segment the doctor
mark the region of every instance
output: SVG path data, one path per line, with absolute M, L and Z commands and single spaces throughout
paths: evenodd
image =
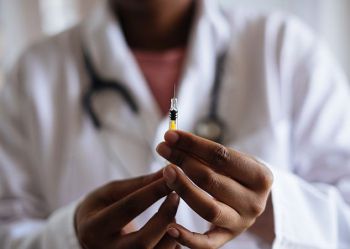
M 298 20 L 278 14 L 265 15 L 241 11 L 222 12 L 212 0 L 146 0 L 106 0 L 80 25 L 31 47 L 21 58 L 11 74 L 0 99 L 0 246 L 5 249 L 82 248 L 175 248 L 181 245 L 191 248 L 254 248 L 350 249 L 350 96 L 346 77 L 325 47 Z M 191 134 L 208 114 L 213 98 L 213 87 L 218 71 L 221 75 L 216 114 L 225 124 L 221 145 Z M 173 93 L 173 83 L 178 87 L 180 131 L 167 132 L 169 100 Z M 114 91 L 91 91 L 96 77 L 124 89 L 118 93 Z M 98 126 L 86 107 L 88 103 L 100 122 Z M 217 62 L 221 54 L 227 55 L 220 71 Z M 128 104 L 130 99 L 135 100 L 137 109 Z M 94 71 L 87 70 L 87 57 Z M 166 167 L 165 159 L 172 163 Z

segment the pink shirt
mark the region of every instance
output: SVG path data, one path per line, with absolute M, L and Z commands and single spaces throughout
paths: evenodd
M 133 53 L 145 78 L 152 93 L 158 104 L 163 115 L 165 115 L 168 113 L 170 105 L 170 100 L 173 95 L 174 84 L 178 90 L 179 81 L 181 77 L 186 50 L 183 48 L 176 48 L 170 50 L 159 52 L 151 52 L 147 51 L 133 50 Z

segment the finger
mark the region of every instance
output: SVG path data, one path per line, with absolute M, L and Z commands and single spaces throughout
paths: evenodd
M 173 155 L 177 158 L 183 158 L 181 165 L 179 165 L 186 175 L 198 186 L 220 201 L 226 204 L 237 211 L 241 215 L 255 216 L 261 213 L 264 208 L 265 200 L 254 192 L 240 184 L 234 180 L 226 176 L 219 174 L 203 164 L 200 160 L 188 155 L 184 152 L 173 148 Z
M 198 157 L 205 162 L 210 165 L 214 165 L 218 167 L 222 167 L 226 166 L 227 159 L 230 159 L 230 155 L 229 151 L 225 149 L 225 147 L 217 143 L 189 133 L 181 131 L 169 131 L 165 134 L 164 138 L 168 145 L 172 148 L 177 148 L 194 155 Z
M 175 239 L 181 244 L 186 247 L 194 249 L 198 248 L 219 248 L 229 241 L 233 239 L 237 234 L 225 229 L 221 228 L 215 228 L 203 234 L 192 232 L 180 225 L 174 223 L 168 230 L 168 234 Z
M 205 192 L 193 184 L 187 176 L 183 173 L 174 165 L 170 165 L 164 169 L 164 177 L 166 181 L 168 186 L 176 192 L 194 211 L 207 221 L 216 225 L 222 227 L 230 228 L 235 225 L 237 226 L 240 222 L 240 216 L 237 211 L 233 209 L 227 205 L 214 199 Z
M 192 134 L 180 131 L 170 131 L 165 134 L 165 143 L 160 144 L 157 148 L 158 153 L 168 160 L 176 161 L 176 164 L 181 163 L 185 158 L 172 156 L 172 149 L 176 148 L 185 152 L 185 154 L 192 155 L 199 158 L 201 160 L 208 166 L 215 170 L 223 173 L 235 179 L 242 184 L 252 189 L 269 188 L 272 182 L 272 174 L 265 166 L 258 162 L 253 158 L 219 144 Z
M 162 170 L 159 171 L 155 173 L 143 176 L 141 176 L 131 179 L 119 181 L 114 181 L 106 185 L 100 189 L 98 191 L 99 196 L 105 200 L 104 205 L 106 206 L 111 204 L 119 200 L 133 192 L 153 182 L 162 178 Z
M 167 186 L 164 181 L 164 179 L 160 179 L 130 194 L 119 201 L 99 212 L 94 219 L 96 223 L 97 227 L 102 227 L 108 231 L 114 233 L 117 231 L 119 231 L 133 219 L 140 214 L 157 201 L 163 197 L 169 194 L 171 191 Z
M 158 244 L 154 249 L 178 249 L 179 247 L 179 246 L 176 240 L 170 236 L 166 234 L 164 236 Z
M 159 210 L 139 232 L 139 239 L 145 241 L 149 247 L 149 248 L 153 248 L 161 239 L 166 233 L 167 228 L 169 224 L 170 224 L 174 221 L 177 210 L 179 203 L 179 196 L 175 193 L 171 193 L 160 208 Z
M 116 248 L 124 248 L 127 244 L 129 248 L 154 248 L 162 239 L 166 234 L 167 228 L 174 220 L 177 210 L 179 202 L 179 198 L 177 194 L 171 193 L 166 199 L 161 206 L 156 214 L 137 232 L 132 233 L 125 236 L 121 239 L 117 241 Z M 171 244 L 175 243 L 170 236 L 169 241 L 165 241 L 161 242 L 169 244 L 172 240 Z

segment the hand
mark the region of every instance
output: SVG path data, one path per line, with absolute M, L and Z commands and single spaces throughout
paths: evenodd
M 170 194 L 172 192 L 166 185 L 161 172 L 150 175 L 129 180 L 112 182 L 98 189 L 92 193 L 81 203 L 76 212 L 75 221 L 76 232 L 80 243 L 84 249 L 96 249 L 101 248 L 105 249 L 142 248 L 146 248 L 169 249 L 176 248 L 177 242 L 172 238 L 166 234 L 168 225 L 175 221 L 174 217 L 177 211 L 179 201 L 179 197 L 175 194 Z M 157 213 L 138 231 L 131 232 L 127 225 L 136 217 L 158 200 L 169 194 Z
M 168 166 L 163 173 L 169 187 L 175 191 L 195 212 L 208 221 L 213 224 L 212 228 L 204 234 L 195 233 L 191 232 L 179 224 L 172 224 L 167 233 L 180 243 L 190 248 L 218 248 L 234 238 L 254 224 L 257 217 L 263 213 L 270 191 L 273 180 L 272 174 L 269 169 L 251 157 L 210 141 L 185 132 L 177 131 L 170 131 L 165 134 L 165 142 L 161 143 L 157 148 L 158 153 L 173 164 Z

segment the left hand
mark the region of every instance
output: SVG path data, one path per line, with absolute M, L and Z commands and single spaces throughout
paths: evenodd
M 213 224 L 212 229 L 203 234 L 191 232 L 179 224 L 172 224 L 167 233 L 175 238 L 179 243 L 190 248 L 218 248 L 234 238 L 252 226 L 259 215 L 263 214 L 273 181 L 272 173 L 268 168 L 251 157 L 213 142 L 182 131 L 170 131 L 165 134 L 165 141 L 158 145 L 157 149 L 158 153 L 174 165 L 169 165 L 164 171 L 164 177 L 169 188 L 173 189 L 193 210 L 206 220 Z

